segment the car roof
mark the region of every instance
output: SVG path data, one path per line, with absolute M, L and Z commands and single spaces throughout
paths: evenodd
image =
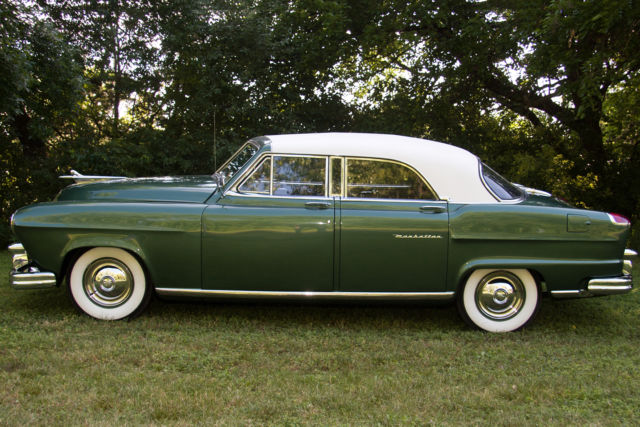
M 478 158 L 467 150 L 451 145 L 434 141 L 397 135 L 362 133 L 310 133 L 300 134 L 267 135 L 268 141 L 261 141 L 270 145 L 270 152 L 284 154 L 330 155 L 337 156 L 366 157 L 395 160 L 409 165 L 418 170 L 429 183 L 441 199 L 463 203 L 493 203 L 497 202 L 481 181 Z

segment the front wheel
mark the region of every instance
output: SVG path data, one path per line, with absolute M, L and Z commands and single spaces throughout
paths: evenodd
M 529 271 L 522 269 L 507 269 L 503 270 L 481 269 L 473 272 L 467 280 L 458 299 L 458 307 L 462 317 L 473 326 L 491 332 L 509 332 L 521 328 L 530 322 L 538 310 L 540 299 L 540 293 L 537 283 Z
M 144 269 L 134 256 L 122 249 L 107 247 L 98 247 L 89 250 L 80 256 L 74 264 L 69 277 L 69 289 L 72 297 L 77 306 L 88 315 L 101 320 L 115 320 L 124 318 L 141 311 L 149 301 L 150 291 L 146 279 Z

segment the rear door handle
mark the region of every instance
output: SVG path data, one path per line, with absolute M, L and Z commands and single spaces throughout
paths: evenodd
M 309 202 L 305 203 L 305 208 L 310 209 L 327 209 L 331 207 L 331 203 L 329 202 Z
M 434 205 L 426 205 L 420 207 L 420 211 L 424 213 L 442 213 L 446 212 L 446 208 L 444 206 Z

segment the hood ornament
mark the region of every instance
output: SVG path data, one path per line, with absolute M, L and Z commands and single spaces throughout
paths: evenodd
M 90 175 L 84 175 L 75 170 L 71 169 L 70 175 L 63 175 L 58 177 L 61 179 L 73 179 L 77 183 L 85 183 L 101 181 L 105 180 L 124 179 L 127 177 L 123 176 L 112 176 Z

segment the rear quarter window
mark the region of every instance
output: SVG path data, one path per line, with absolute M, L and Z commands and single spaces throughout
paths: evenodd
M 513 201 L 521 199 L 524 197 L 524 192 L 513 184 L 500 175 L 485 164 L 481 163 L 480 171 L 483 182 L 489 191 L 498 199 L 504 201 Z

